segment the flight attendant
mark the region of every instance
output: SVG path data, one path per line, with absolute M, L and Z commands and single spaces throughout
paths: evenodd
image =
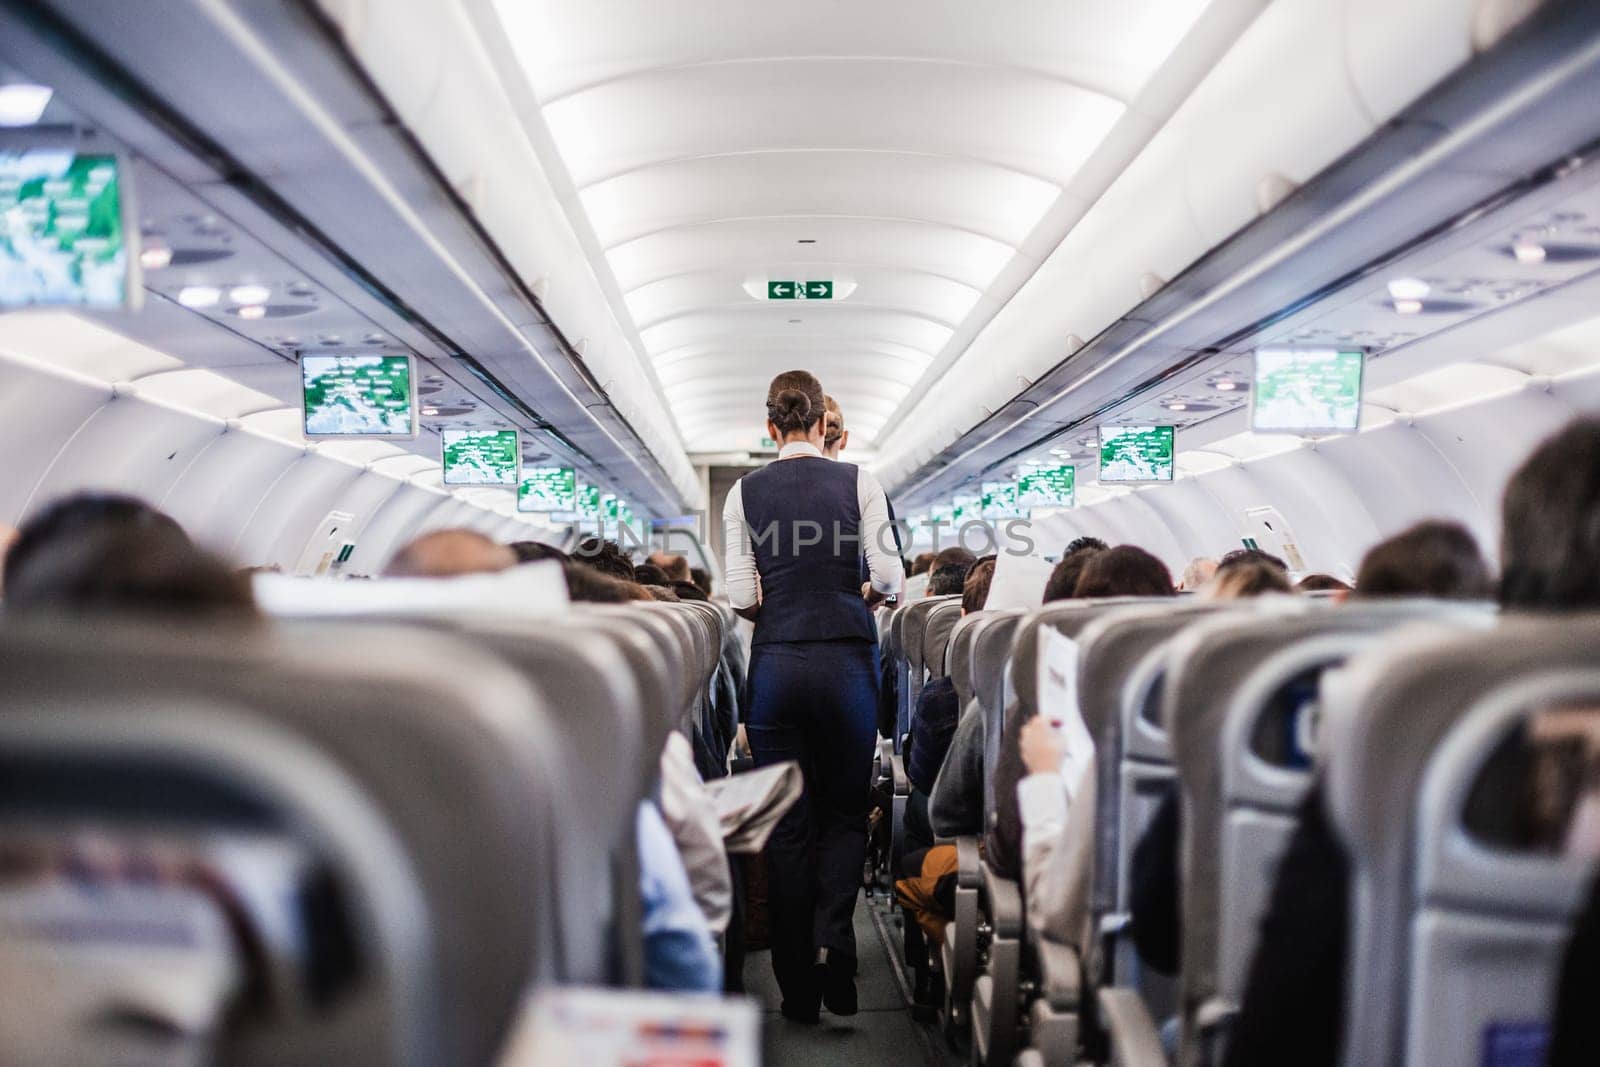
M 742 478 L 730 489 L 724 509 L 727 590 L 732 605 L 755 624 L 747 677 L 746 730 L 755 762 L 761 766 L 796 759 L 804 772 L 805 794 L 774 830 L 767 850 L 772 963 L 783 996 L 782 1013 L 793 1021 L 816 1022 L 821 1001 L 835 1015 L 857 1011 L 853 912 L 865 861 L 879 656 L 871 608 L 899 589 L 902 573 L 888 519 L 886 497 L 874 478 L 855 466 L 823 458 L 825 400 L 820 383 L 809 371 L 789 371 L 773 379 L 767 397 L 767 433 L 780 444 L 779 460 Z M 868 582 L 862 583 L 862 556 L 867 562 Z

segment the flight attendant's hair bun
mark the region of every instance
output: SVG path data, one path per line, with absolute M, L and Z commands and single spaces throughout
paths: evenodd
M 825 406 L 821 384 L 809 371 L 787 371 L 773 379 L 767 396 L 767 417 L 780 433 L 785 435 L 807 431 L 824 415 Z

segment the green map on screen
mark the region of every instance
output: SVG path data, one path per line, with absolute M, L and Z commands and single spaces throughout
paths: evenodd
M 1169 426 L 1100 427 L 1100 482 L 1171 481 L 1174 475 L 1174 427 Z
M 122 219 L 118 161 L 114 155 L 75 155 L 71 150 L 38 148 L 21 151 L 0 151 L 0 309 L 40 304 L 119 308 L 128 302 L 129 262 Z
M 1062 466 L 1037 468 L 1023 473 L 1018 480 L 1018 506 L 1024 508 L 1053 508 L 1072 507 L 1075 503 L 1075 469 L 1071 464 Z
M 1364 355 L 1361 351 L 1260 349 L 1256 352 L 1251 429 L 1259 432 L 1354 431 L 1359 423 Z
M 516 486 L 519 455 L 518 433 L 514 430 L 443 430 L 442 435 L 443 482 L 447 485 L 487 485 Z
M 412 366 L 408 356 L 386 356 L 304 355 L 301 360 L 304 407 L 304 431 L 307 436 L 409 436 L 413 433 Z
M 602 492 L 598 486 L 579 483 L 577 488 L 574 511 L 582 518 L 589 519 L 595 519 L 600 517 L 600 511 Z
M 570 512 L 575 508 L 576 486 L 575 472 L 573 468 L 557 467 L 533 467 L 523 469 L 518 494 L 518 510 L 524 512 L 543 513 Z

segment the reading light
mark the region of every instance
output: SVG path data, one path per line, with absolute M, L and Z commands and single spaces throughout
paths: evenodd
M 266 307 L 260 304 L 249 304 L 238 309 L 238 314 L 242 319 L 251 320 L 258 320 L 264 317 L 266 313 Z
M 33 125 L 39 121 L 53 94 L 50 88 L 37 84 L 18 83 L 0 86 L 0 127 L 16 127 Z
M 1237 383 L 1231 380 L 1224 379 L 1218 381 L 1213 384 L 1214 388 L 1219 391 L 1234 391 L 1237 387 Z
M 266 286 L 255 284 L 246 284 L 233 287 L 229 292 L 229 298 L 232 303 L 240 305 L 260 305 L 266 303 L 271 295 L 271 290 Z
M 425 416 L 437 416 L 439 412 L 437 408 L 427 407 L 421 408 L 421 414 Z
M 183 306 L 196 309 L 213 307 L 219 302 L 221 294 L 217 287 L 207 286 L 187 286 L 180 290 L 177 298 L 179 303 Z
M 1537 264 L 1545 261 L 1547 253 L 1543 246 L 1534 241 L 1526 239 L 1520 239 L 1513 242 L 1512 247 L 1513 254 L 1517 261 L 1524 264 Z
M 1412 299 L 1394 300 L 1393 307 L 1397 313 L 1407 315 L 1420 313 L 1423 308 L 1422 300 Z
M 144 248 L 140 254 L 140 265 L 147 270 L 160 270 L 170 265 L 173 254 L 171 249 L 163 245 L 152 245 Z
M 1419 301 L 1429 295 L 1431 288 L 1428 282 L 1415 278 L 1398 278 L 1390 281 L 1387 286 L 1390 296 L 1397 301 Z

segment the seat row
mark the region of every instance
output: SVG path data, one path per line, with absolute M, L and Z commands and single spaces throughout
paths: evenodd
M 478 1064 L 495 1061 L 530 990 L 550 984 L 639 987 L 644 972 L 635 811 L 659 784 L 660 754 L 671 731 L 694 735 L 720 730 L 741 671 L 730 613 L 707 603 L 574 607 L 556 620 L 396 612 L 280 617 L 263 624 L 152 627 L 104 620 L 8 620 L 0 632 L 0 848 L 81 854 L 85 840 L 135 856 L 181 856 L 217 887 L 258 960 L 251 973 L 275 978 L 227 1030 L 216 1060 L 229 1063 Z M 66 967 L 73 956 L 64 942 L 41 957 Z
M 997 826 L 996 770 L 1008 726 L 1038 715 L 1077 717 L 1093 749 L 1057 852 L 1066 875 L 1046 881 L 1053 898 L 1023 900 L 1024 888 L 998 874 L 974 837 L 958 839 L 954 916 L 936 953 L 948 1029 L 969 1032 L 974 1062 L 1166 1064 L 1220 1063 L 1242 1000 L 1276 870 L 1313 780 L 1322 780 L 1329 816 L 1352 865 L 1352 958 L 1346 972 L 1343 1054 L 1346 1064 L 1477 1062 L 1487 1033 L 1537 1034 L 1547 1015 L 1566 931 L 1587 890 L 1592 864 L 1502 837 L 1472 822 L 1516 802 L 1492 789 L 1507 747 L 1525 743 L 1535 720 L 1556 710 L 1600 717 L 1600 671 L 1592 661 L 1600 619 L 1503 619 L 1487 604 L 1417 600 L 1333 602 L 1308 598 L 1061 601 L 1030 611 L 980 611 L 961 617 L 959 605 L 941 597 L 906 605 L 885 621 L 885 654 L 894 661 L 907 730 L 923 685 L 948 674 L 964 710 L 982 716 L 985 830 Z M 1175 788 L 1182 831 L 1178 839 L 1179 971 L 1171 978 L 1142 965 L 1132 940 L 1132 855 L 1163 798 Z M 1157 1028 L 1175 1019 L 1165 1046 Z

